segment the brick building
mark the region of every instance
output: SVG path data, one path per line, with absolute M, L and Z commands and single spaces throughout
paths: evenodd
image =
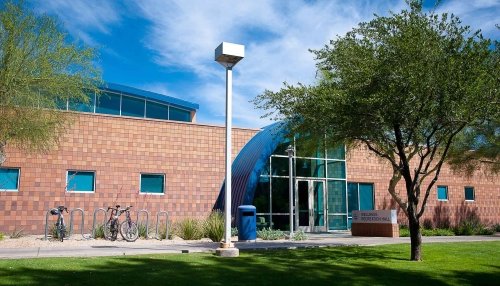
M 85 232 L 89 232 L 94 210 L 118 204 L 134 206 L 134 210 L 147 209 L 153 218 L 159 210 L 168 211 L 170 219 L 174 221 L 188 217 L 204 218 L 215 207 L 221 207 L 220 193 L 224 178 L 224 127 L 195 123 L 197 104 L 132 88 L 111 84 L 102 89 L 106 92 L 98 99 L 91 96 L 89 105 L 67 103 L 61 107 L 74 115 L 74 119 L 56 147 L 44 154 L 30 154 L 7 146 L 7 159 L 0 168 L 0 231 L 8 233 L 16 229 L 23 229 L 28 233 L 42 234 L 44 230 L 45 214 L 49 209 L 62 204 L 70 209 L 81 208 L 85 211 Z M 342 148 L 320 151 L 313 156 L 304 156 L 298 149 L 293 161 L 296 207 L 295 224 L 306 231 L 329 231 L 349 228 L 351 211 L 355 209 L 379 209 L 396 208 L 386 190 L 390 174 L 389 167 L 362 148 L 346 154 Z M 276 124 L 260 130 L 234 127 L 233 134 L 233 214 L 239 204 L 253 204 L 257 206 L 259 224 L 288 230 L 288 158 L 284 149 L 289 145 L 276 130 Z M 426 214 L 435 224 L 455 223 L 467 214 L 475 213 L 485 222 L 500 223 L 500 189 L 497 178 L 489 178 L 479 174 L 472 178 L 465 178 L 445 168 L 431 195 Z

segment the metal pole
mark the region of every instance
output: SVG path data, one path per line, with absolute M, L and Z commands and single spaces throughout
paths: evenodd
M 231 187 L 232 179 L 231 164 L 232 146 L 231 142 L 232 120 L 232 67 L 226 67 L 226 147 L 225 154 L 226 152 L 225 165 L 225 175 L 226 179 L 225 186 L 225 241 L 226 247 L 231 247 L 231 201 L 232 185 Z
M 290 235 L 290 239 L 292 239 L 293 235 L 293 208 L 294 210 L 293 203 L 293 168 L 292 170 L 293 162 L 293 158 L 292 160 L 293 154 L 293 147 L 290 145 L 287 150 L 289 159 L 289 221 Z

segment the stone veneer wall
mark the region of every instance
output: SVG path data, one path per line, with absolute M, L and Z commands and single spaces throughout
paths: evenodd
M 427 218 L 436 226 L 449 224 L 453 226 L 466 216 L 473 215 L 477 215 L 485 224 L 500 223 L 500 181 L 499 177 L 485 176 L 483 172 L 479 171 L 472 177 L 468 178 L 460 174 L 454 174 L 446 164 L 445 164 L 437 181 L 431 191 L 425 213 L 421 220 L 421 224 Z M 358 182 L 373 183 L 375 191 L 375 209 L 398 209 L 398 222 L 406 224 L 406 216 L 399 208 L 388 192 L 387 187 L 392 174 L 391 168 L 389 164 L 379 159 L 362 146 L 354 152 L 350 152 L 347 156 L 347 177 L 349 182 Z M 448 201 L 437 201 L 437 185 L 443 185 L 448 187 Z M 475 201 L 465 201 L 464 186 L 470 186 L 475 188 Z M 406 191 L 404 185 L 404 180 L 402 179 L 396 188 L 403 197 L 406 197 Z
M 224 177 L 225 127 L 139 118 L 131 118 L 102 115 L 77 113 L 75 120 L 67 129 L 60 141 L 59 146 L 44 154 L 29 154 L 13 148 L 7 148 L 7 160 L 1 167 L 15 167 L 20 168 L 19 192 L 0 192 L 0 231 L 9 233 L 16 229 L 24 229 L 26 233 L 40 234 L 44 232 L 45 213 L 49 209 L 61 204 L 66 205 L 68 209 L 81 208 L 85 210 L 85 233 L 90 232 L 93 210 L 99 208 L 106 208 L 115 204 L 126 205 L 134 205 L 133 210 L 148 209 L 151 213 L 150 220 L 154 223 L 157 210 L 167 210 L 172 221 L 188 217 L 205 217 L 210 212 L 219 193 Z M 84 170 L 95 171 L 95 193 L 82 193 L 66 192 L 66 170 Z M 140 173 L 165 173 L 165 195 L 139 194 Z M 233 128 L 233 159 L 239 151 L 258 130 Z M 81 220 L 80 215 L 75 213 L 75 227 L 77 231 Z

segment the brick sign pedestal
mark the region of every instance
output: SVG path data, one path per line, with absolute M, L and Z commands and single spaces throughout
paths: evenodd
M 353 236 L 361 236 L 384 237 L 399 237 L 399 227 L 397 223 L 397 215 L 396 210 L 374 210 L 370 211 L 353 211 L 352 213 L 353 217 L 352 221 L 351 230 Z

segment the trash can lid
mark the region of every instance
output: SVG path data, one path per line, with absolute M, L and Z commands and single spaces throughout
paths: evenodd
M 251 210 L 255 210 L 256 208 L 255 206 L 251 205 L 241 205 L 237 208 L 240 209 Z

